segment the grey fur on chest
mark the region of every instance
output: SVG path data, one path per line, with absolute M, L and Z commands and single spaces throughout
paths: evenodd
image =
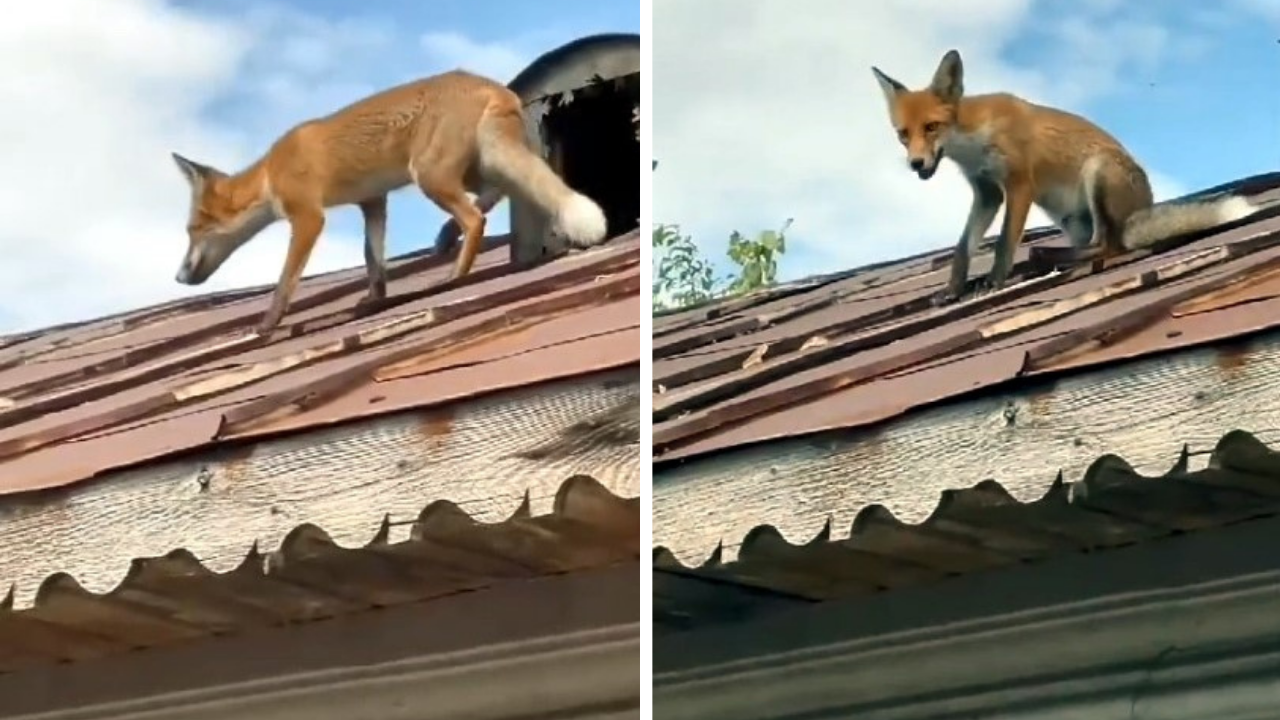
M 967 133 L 952 131 L 943 140 L 942 145 L 945 155 L 958 165 L 966 176 L 972 179 L 981 179 L 1000 182 L 1005 178 L 1007 166 L 999 150 L 991 143 L 989 134 L 981 132 Z

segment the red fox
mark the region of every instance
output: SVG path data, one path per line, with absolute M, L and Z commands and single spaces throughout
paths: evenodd
M 1007 213 L 986 282 L 987 290 L 999 289 L 1006 280 L 1032 204 L 1042 208 L 1080 251 L 1091 245 L 1109 256 L 1247 217 L 1260 209 L 1241 196 L 1153 207 L 1153 194 L 1146 172 L 1116 139 L 1083 117 L 1004 93 L 964 96 L 962 59 L 956 49 L 944 54 L 929 87 L 914 92 L 876 68 L 871 67 L 887 101 L 891 123 L 907 152 L 909 166 L 923 181 L 932 178 L 942 157 L 950 157 L 960 168 L 974 191 L 972 205 L 954 255 L 948 287 L 939 300 L 957 300 L 967 284 L 970 259 L 1003 203 Z
M 413 183 L 463 229 L 462 245 L 449 280 L 467 275 L 482 244 L 486 221 L 468 194 L 494 187 L 522 198 L 545 211 L 570 244 L 581 247 L 599 244 L 607 233 L 605 214 L 596 202 L 568 187 L 526 143 L 520 98 L 506 86 L 460 69 L 393 87 L 356 102 L 329 115 L 298 124 L 276 141 L 265 155 L 237 174 L 228 174 L 174 153 L 173 158 L 191 186 L 188 249 L 175 279 L 190 286 L 204 283 L 233 252 L 280 217 L 290 224 L 291 236 L 287 257 L 270 306 L 256 331 L 267 336 L 279 325 L 325 222 L 325 209 L 353 203 L 361 209 L 364 221 L 364 253 L 368 278 L 367 302 L 386 297 L 385 239 L 387 194 Z

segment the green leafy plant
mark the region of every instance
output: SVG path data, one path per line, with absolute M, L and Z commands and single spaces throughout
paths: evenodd
M 654 267 L 652 292 L 654 313 L 688 307 L 715 299 L 748 293 L 776 284 L 778 258 L 786 253 L 786 233 L 793 221 L 788 218 L 779 229 L 761 232 L 752 239 L 735 230 L 730 235 L 726 257 L 738 269 L 717 280 L 712 263 L 706 259 L 690 236 L 682 234 L 677 224 L 658 224 L 654 225 L 652 242 Z M 656 158 L 651 169 L 656 170 Z
M 714 297 L 716 284 L 712 266 L 701 254 L 697 246 L 690 237 L 681 233 L 678 226 L 659 224 L 654 227 L 652 245 L 656 264 L 653 275 L 653 303 L 655 310 L 665 310 L 698 304 Z
M 730 277 L 725 294 L 734 295 L 752 291 L 772 285 L 776 282 L 777 260 L 786 250 L 786 232 L 792 223 L 792 219 L 787 219 L 780 229 L 763 231 L 754 239 L 747 238 L 736 230 L 731 234 L 727 253 L 730 260 L 740 268 L 738 275 Z
M 653 304 L 655 313 L 687 307 L 715 299 L 743 294 L 766 288 L 776 283 L 778 258 L 786 252 L 786 233 L 792 221 L 788 219 L 779 230 L 763 231 L 752 239 L 735 230 L 731 235 L 726 255 L 737 269 L 717 279 L 713 264 L 706 258 L 691 237 L 682 233 L 676 224 L 659 224 L 654 226 L 652 243 L 655 266 L 653 274 Z

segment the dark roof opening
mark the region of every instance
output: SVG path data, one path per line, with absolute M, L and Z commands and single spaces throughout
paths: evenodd
M 572 102 L 549 110 L 543 121 L 544 142 L 550 151 L 553 165 L 570 186 L 596 200 L 605 209 L 610 236 L 618 236 L 639 227 L 639 146 L 633 122 L 633 111 L 638 101 L 639 73 L 626 78 L 605 82 L 583 90 Z
M 605 212 L 611 239 L 639 229 L 639 144 L 635 122 L 640 86 L 638 34 L 604 34 L 581 38 L 553 50 L 538 58 L 510 84 L 527 102 L 525 110 L 528 137 L 568 185 L 596 201 Z M 551 233 L 545 217 L 515 198 L 511 198 L 512 258 L 519 262 L 559 255 L 565 250 L 564 240 Z

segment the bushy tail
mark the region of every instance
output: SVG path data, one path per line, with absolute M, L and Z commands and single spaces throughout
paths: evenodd
M 1248 217 L 1262 208 L 1253 204 L 1245 197 L 1234 196 L 1210 201 L 1196 201 L 1185 203 L 1172 203 L 1153 207 L 1136 213 L 1130 217 L 1124 229 L 1123 242 L 1127 249 L 1133 250 L 1147 247 L 1163 240 L 1215 227 Z
M 607 235 L 607 220 L 601 207 L 590 198 L 569 188 L 547 163 L 524 143 L 523 124 L 518 112 L 500 110 L 481 119 L 477 134 L 482 176 L 508 194 L 518 196 L 543 210 L 551 220 L 554 229 L 565 237 L 569 244 L 579 247 L 588 247 L 600 243 Z
M 523 141 L 523 137 L 512 137 L 502 124 L 494 123 L 492 127 L 483 127 L 487 121 L 482 121 L 480 136 L 480 152 L 483 174 L 507 193 L 518 196 L 543 210 L 550 218 L 555 230 L 562 234 L 571 245 L 582 247 L 594 246 L 606 238 L 607 222 L 603 211 L 596 202 L 568 187 L 543 159 L 532 152 Z

